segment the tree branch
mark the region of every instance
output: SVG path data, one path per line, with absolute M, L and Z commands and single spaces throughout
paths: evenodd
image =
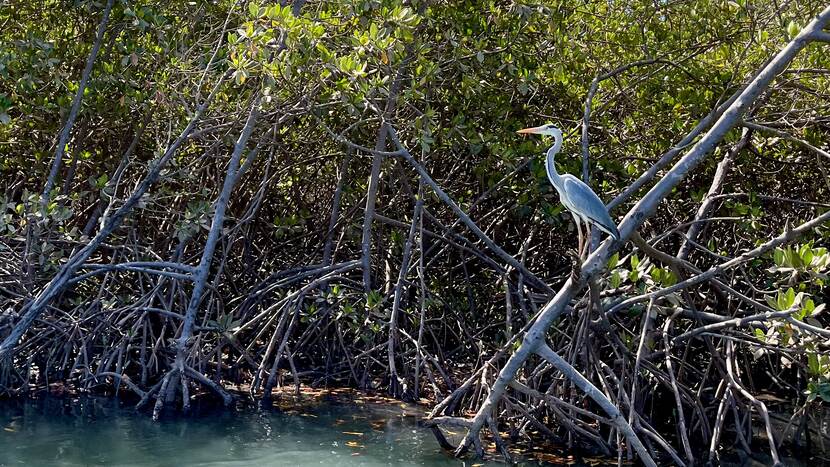
M 55 184 L 58 172 L 59 171 L 68 139 L 80 109 L 81 102 L 95 62 L 98 53 L 100 49 L 114 0 L 108 0 L 104 10 L 103 15 L 98 27 L 95 42 L 86 63 L 79 85 L 72 102 L 69 115 L 65 124 L 59 136 L 49 175 L 45 184 L 41 197 L 41 209 L 44 210 L 48 202 L 50 193 Z

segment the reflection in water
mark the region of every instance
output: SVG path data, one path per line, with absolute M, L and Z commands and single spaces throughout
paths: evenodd
M 156 424 L 145 414 L 136 413 L 127 404 L 123 408 L 111 399 L 88 398 L 73 402 L 66 399 L 47 399 L 0 403 L 0 465 L 67 466 L 108 465 L 131 466 L 289 466 L 302 465 L 357 466 L 406 465 L 446 466 L 468 466 L 482 462 L 452 459 L 442 452 L 429 431 L 417 427 L 414 419 L 385 414 L 352 405 L 325 404 L 309 409 L 306 413 L 289 415 L 275 411 L 244 409 L 233 411 L 206 411 L 190 417 L 169 416 Z

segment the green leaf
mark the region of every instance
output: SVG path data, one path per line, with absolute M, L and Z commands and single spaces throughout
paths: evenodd
M 614 271 L 611 276 L 610 281 L 609 279 L 609 284 L 611 288 L 618 288 L 621 282 L 621 277 L 618 271 Z
M 776 265 L 777 266 L 782 266 L 784 259 L 784 252 L 781 248 L 776 248 L 774 252 L 773 258 Z
M 805 312 L 803 316 L 810 316 L 813 312 L 815 309 L 815 305 L 813 300 L 811 299 L 807 299 L 804 304 L 803 308 Z
M 370 291 L 367 295 L 366 300 L 366 304 L 367 308 L 374 308 L 378 306 L 382 301 L 382 297 L 380 293 L 376 291 Z
M 821 366 L 819 360 L 818 355 L 814 353 L 808 353 L 807 356 L 808 363 L 807 365 L 808 373 L 816 376 L 821 374 Z
M 678 279 L 674 272 L 669 270 L 665 270 L 662 279 L 662 284 L 666 287 L 670 287 L 676 284 Z
M 801 28 L 795 21 L 790 21 L 790 22 L 787 27 L 787 32 L 790 38 L 794 38 L 799 32 Z
M 613 270 L 617 265 L 619 261 L 619 252 L 614 253 L 608 260 L 607 266 L 609 270 Z
M 794 305 L 795 301 L 795 292 L 794 290 L 791 286 L 787 291 L 787 292 L 785 297 L 786 299 L 785 303 L 786 305 L 784 309 L 788 309 Z
M 765 341 L 766 339 L 766 335 L 762 329 L 756 328 L 754 330 L 754 334 L 757 339 L 761 341 Z
M 806 248 L 801 255 L 802 262 L 803 262 L 805 266 L 809 266 L 812 262 L 814 256 L 811 248 Z
M 662 278 L 663 272 L 664 271 L 660 268 L 655 267 L 650 271 L 650 275 L 655 282 L 660 283 Z
M 322 42 L 317 42 L 316 46 L 315 44 L 316 49 L 320 52 L 322 58 L 326 61 L 330 61 L 332 57 L 332 53 L 328 50 Z
M 774 304 L 774 308 L 779 311 L 783 311 L 787 310 L 794 304 L 795 300 L 795 291 L 791 286 L 787 291 L 782 293 L 781 291 L 778 292 L 777 297 Z

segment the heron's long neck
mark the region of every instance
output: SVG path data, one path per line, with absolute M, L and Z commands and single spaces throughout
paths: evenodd
M 556 188 L 560 188 L 561 184 L 561 177 L 558 173 L 555 166 L 555 155 L 561 150 L 562 144 L 562 139 L 558 138 L 555 138 L 554 144 L 548 149 L 546 159 L 546 169 L 549 180 Z

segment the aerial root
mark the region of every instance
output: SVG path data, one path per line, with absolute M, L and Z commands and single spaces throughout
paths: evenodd
M 487 425 L 493 437 L 493 439 L 499 451 L 502 455 L 505 461 L 509 464 L 513 463 L 512 457 L 508 449 L 499 432 L 497 424 L 492 416 L 487 417 Z
M 99 376 L 113 377 L 117 381 L 117 385 L 124 385 L 141 398 L 135 407 L 138 411 L 149 402 L 151 398 L 155 397 L 152 415 L 154 420 L 158 420 L 163 410 L 165 403 L 170 402 L 171 396 L 177 385 L 181 385 L 182 403 L 182 411 L 187 412 L 191 409 L 190 398 L 190 381 L 196 382 L 207 388 L 221 398 L 226 407 L 233 403 L 234 397 L 219 385 L 191 367 L 185 366 L 183 371 L 175 368 L 170 370 L 152 387 L 145 392 L 127 376 L 112 372 L 102 372 Z
M 130 390 L 136 394 L 143 399 L 147 396 L 147 392 L 143 390 L 130 379 L 129 376 L 123 374 L 112 372 L 101 372 L 98 376 L 111 377 L 115 378 L 117 382 L 115 387 L 117 388 L 122 384 L 126 386 Z M 87 379 L 96 379 L 96 376 L 91 376 Z
M 644 445 L 637 435 L 635 429 L 626 419 L 610 399 L 584 376 L 543 342 L 532 351 L 539 356 L 564 376 L 600 407 L 609 416 L 604 421 L 625 437 L 625 446 L 633 449 L 646 466 L 656 466 L 651 450 Z M 496 388 L 491 388 L 488 402 L 480 407 L 474 418 L 468 419 L 453 417 L 435 417 L 424 424 L 436 428 L 441 425 L 448 426 L 459 426 L 467 429 L 466 435 L 454 452 L 454 456 L 463 456 L 470 447 L 474 447 L 479 458 L 485 455 L 481 444 L 480 431 L 486 425 L 492 435 L 495 446 L 507 462 L 511 462 L 512 457 L 498 429 L 497 413 L 493 410 L 498 399 L 492 399 Z M 444 448 L 451 447 L 438 429 L 436 436 Z M 513 386 L 521 390 L 525 387 L 517 382 L 511 385 L 509 381 L 504 386 Z M 654 440 L 667 448 L 665 441 L 658 437 Z M 649 429 L 648 425 L 639 427 L 641 432 Z M 546 400 L 542 394 L 538 393 L 542 400 Z M 679 460 L 679 456 L 674 455 L 675 460 Z M 574 409 L 584 410 L 574 406 Z
M 471 445 L 474 447 L 477 457 L 482 458 L 486 455 L 479 436 L 480 428 L 475 427 L 474 420 L 459 417 L 445 416 L 428 419 L 422 422 L 423 426 L 431 428 L 442 448 L 453 452 L 454 457 L 461 457 L 466 454 Z M 446 438 L 440 428 L 440 426 L 462 427 L 468 430 L 466 436 L 458 446 L 454 447 Z M 511 458 L 505 444 L 501 438 L 497 429 L 497 425 L 492 418 L 488 418 L 488 425 L 494 438 L 495 443 L 506 460 L 509 462 Z
M 469 430 L 472 426 L 472 420 L 460 417 L 446 416 L 440 416 L 426 419 L 421 422 L 422 426 L 430 428 L 442 448 L 446 450 L 457 454 L 462 445 L 456 446 L 449 442 L 441 429 L 441 426 L 465 428 Z
M 152 418 L 155 422 L 158 420 L 162 411 L 170 382 L 174 375 L 179 371 L 174 369 L 169 371 L 162 379 L 161 385 L 157 395 L 152 414 Z
M 188 366 L 184 366 L 185 374 L 201 384 L 211 390 L 220 397 L 221 397 L 225 406 L 229 406 L 234 401 L 233 396 L 221 387 L 220 385 L 206 377 L 203 374 Z

